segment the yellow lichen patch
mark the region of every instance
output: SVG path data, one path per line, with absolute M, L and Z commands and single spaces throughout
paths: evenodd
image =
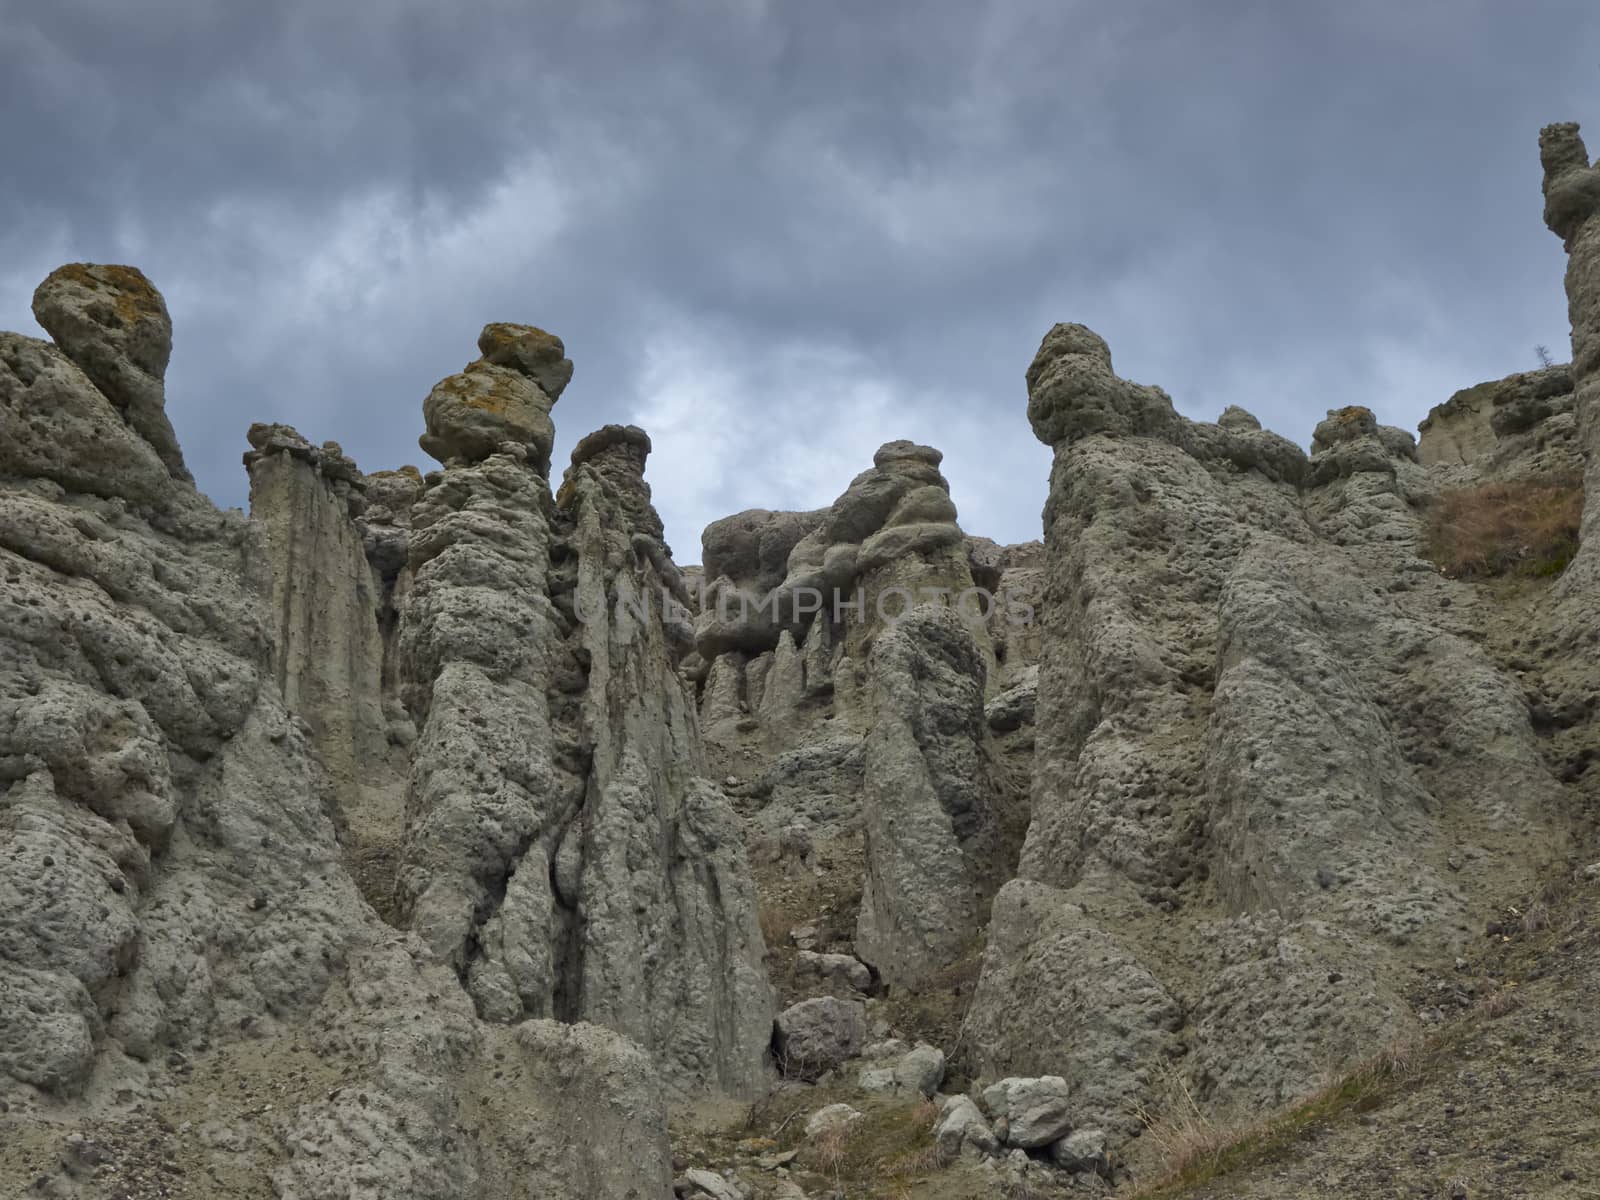
M 1336 411 L 1331 418 L 1343 425 L 1358 424 L 1375 420 L 1375 416 L 1371 410 L 1363 406 L 1348 406 Z
M 115 314 L 124 324 L 131 325 L 148 318 L 162 318 L 164 308 L 160 295 L 140 270 L 126 265 L 73 263 L 60 268 L 53 274 L 96 292 L 111 291 Z
M 464 406 L 497 415 L 505 415 L 514 408 L 525 403 L 525 398 L 517 394 L 515 381 L 486 364 L 475 362 L 460 374 L 446 378 L 435 386 L 435 390 L 444 393 Z
M 479 347 L 482 354 L 489 355 L 493 348 L 500 348 L 521 342 L 549 342 L 552 349 L 560 349 L 561 341 L 556 336 L 538 327 L 504 322 L 495 322 L 485 326 L 480 335 Z

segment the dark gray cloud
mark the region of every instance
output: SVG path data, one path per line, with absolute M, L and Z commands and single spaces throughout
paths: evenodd
M 1590 118 L 1600 141 L 1600 25 L 1587 2 L 1091 3 L 1021 0 L 998 4 L 645 0 L 555 5 L 298 0 L 233 6 L 187 0 L 0 0 L 0 108 L 8 119 L 0 197 L 0 327 L 31 330 L 31 289 L 54 265 L 75 259 L 137 263 L 165 292 L 177 326 L 168 405 L 201 485 L 222 504 L 244 503 L 243 430 L 252 419 L 288 420 L 312 438 L 337 438 L 368 470 L 414 460 L 427 388 L 473 356 L 476 331 L 487 320 L 533 321 L 564 336 L 578 373 L 555 413 L 563 446 L 609 419 L 644 423 L 657 442 L 649 473 L 680 559 L 693 560 L 704 521 L 741 508 L 824 505 L 889 437 L 909 436 L 941 446 L 966 527 L 1009 541 L 1036 536 L 1049 456 L 1027 429 L 1022 373 L 1050 322 L 1080 319 L 1107 336 L 1122 374 L 1165 387 L 1192 417 L 1238 403 L 1302 443 L 1325 409 L 1358 401 L 1409 427 L 1455 388 L 1532 365 L 1535 342 L 1566 353 L 1561 248 L 1540 223 L 1536 131 L 1547 120 Z

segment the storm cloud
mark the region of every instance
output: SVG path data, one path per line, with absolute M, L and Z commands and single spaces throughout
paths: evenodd
M 289 421 L 313 439 L 338 439 L 366 470 L 419 462 L 420 404 L 432 383 L 474 358 L 476 330 L 491 319 L 535 323 L 562 335 L 577 372 L 556 410 L 558 464 L 580 435 L 610 420 L 643 424 L 656 441 L 648 475 L 680 561 L 696 561 L 702 525 L 744 507 L 815 507 L 831 501 L 883 440 L 905 436 L 941 447 L 965 528 L 1010 542 L 1038 536 L 1049 454 L 1028 431 L 1022 375 L 1043 332 L 1056 320 L 1084 321 L 1108 339 L 1121 374 L 1166 388 L 1184 413 L 1207 420 L 1235 402 L 1303 445 L 1325 409 L 1358 402 L 1407 427 L 1459 387 L 1535 365 L 1536 343 L 1567 356 L 1562 251 L 1541 223 L 1536 133 L 1546 121 L 1588 118 L 1600 135 L 1600 27 L 1591 2 L 1118 3 L 674 0 L 548 4 L 269 0 L 249 5 L 172 0 L 0 0 L 0 100 L 7 120 L 0 191 L 0 327 L 34 331 L 28 298 L 49 269 L 73 259 L 138 264 L 165 293 L 176 324 L 168 407 L 200 485 L 221 504 L 244 504 L 243 431 L 251 420 Z

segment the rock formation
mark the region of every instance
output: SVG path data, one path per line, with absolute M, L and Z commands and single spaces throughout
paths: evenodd
M 985 1071 L 1061 1075 L 1083 1091 L 1087 1117 L 1112 1129 L 1150 1095 L 1154 1070 L 1172 1053 L 1187 1010 L 1188 1069 L 1199 1094 L 1217 1101 L 1270 1106 L 1308 1090 L 1322 1072 L 1403 1032 L 1412 1018 L 1398 992 L 1405 966 L 1395 953 L 1445 955 L 1458 946 L 1475 908 L 1445 866 L 1470 845 L 1501 878 L 1522 880 L 1554 845 L 1559 786 L 1540 757 L 1519 690 L 1438 617 L 1442 582 L 1416 555 L 1415 503 L 1427 489 L 1410 435 L 1379 426 L 1366 409 L 1341 409 L 1318 426 L 1310 459 L 1236 409 L 1214 426 L 1185 421 L 1160 391 L 1117 378 L 1104 342 L 1083 326 L 1056 326 L 1027 373 L 1034 431 L 1056 451 L 1046 518 L 1046 585 L 1031 826 L 1018 874 L 996 899 L 985 968 L 967 1025 Z M 1184 927 L 1234 965 L 1222 971 L 1171 941 Z M 1276 1055 L 1252 1053 L 1251 1040 L 1264 1021 L 1276 1029 Z M 1324 1006 L 1339 1014 L 1341 1037 L 1325 1037 Z M 1071 986 L 1058 973 L 1075 960 Z
M 481 1025 L 451 972 L 416 939 L 384 927 L 358 893 L 340 853 L 337 800 L 316 751 L 340 752 L 331 671 L 297 656 L 346 620 L 366 567 L 344 535 L 339 456 L 311 457 L 281 429 L 259 439 L 258 488 L 269 513 L 260 523 L 215 510 L 187 481 L 158 401 L 168 348 L 159 296 L 131 269 L 71 266 L 47 279 L 37 303 L 58 344 L 0 333 L 0 939 L 0 1110 L 8 1120 L 5 1188 L 54 1195 L 118 1195 L 145 1162 L 162 1179 L 224 1171 L 250 1194 L 321 1197 L 373 1194 L 489 1199 L 538 1190 L 559 1197 L 662 1195 L 670 1179 L 661 1091 L 639 1048 L 596 1026 L 525 1022 L 513 1029 Z M 330 572 L 328 607 L 274 591 L 274 572 L 304 551 Z M 323 710 L 318 731 L 285 708 L 279 678 Z M 196 1122 L 151 1138 L 150 1108 L 198 1114 Z M 80 306 L 105 332 L 68 318 L 87 278 L 95 290 Z M 242 1082 L 276 1097 L 265 1109 L 237 1091 Z M 606 1151 L 625 1134 L 634 1152 L 624 1158 Z M 286 541 L 332 520 L 300 549 Z M 85 1176 L 84 1145 L 106 1166 Z M 72 1128 L 91 1121 L 93 1143 Z M 218 1073 L 204 1083 L 194 1063 Z
M 781 748 L 795 744 L 796 713 L 804 704 L 822 701 L 860 731 L 870 721 L 866 665 L 875 635 L 914 607 L 932 603 L 961 608 L 973 619 L 987 675 L 998 679 L 994 647 L 985 620 L 992 616 L 992 601 L 977 591 L 968 541 L 958 525 L 937 450 L 902 440 L 879 447 L 871 469 L 857 476 L 829 509 L 802 513 L 751 510 L 712 523 L 703 535 L 704 588 L 696 621 L 696 649 L 704 670 L 704 724 L 715 739 L 728 741 L 745 721 L 748 731 L 765 724 Z
M 952 610 L 931 606 L 918 609 L 879 636 L 871 654 L 874 723 L 866 738 L 863 801 L 867 869 L 856 936 L 857 950 L 890 985 L 914 987 L 970 950 L 978 934 L 985 900 L 993 893 L 998 861 L 983 692 L 987 673 L 971 630 Z
M 461 976 L 484 1018 L 508 1022 L 534 1017 L 597 1021 L 637 1039 L 657 1056 L 671 1086 L 752 1095 L 763 1083 L 772 1012 L 743 846 L 726 800 L 707 778 L 692 703 L 675 669 L 692 636 L 681 610 L 685 596 L 642 476 L 650 441 L 638 428 L 610 426 L 580 441 L 556 501 L 543 472 L 549 445 L 548 421 L 529 420 L 526 407 L 467 403 L 486 379 L 507 396 L 539 397 L 545 414 L 572 371 L 553 358 L 561 343 L 540 331 L 497 324 L 479 340 L 486 357 L 430 394 L 425 446 L 448 462 L 411 508 L 411 583 L 402 617 L 401 656 L 417 728 L 400 887 L 406 919 Z
M 1232 405 L 1213 423 L 1184 419 L 1163 390 L 1118 377 L 1106 342 L 1081 324 L 1051 328 L 1026 374 L 1028 419 L 1053 456 L 1042 542 L 1005 547 L 962 531 L 934 448 L 891 441 L 826 509 L 745 511 L 707 527 L 700 567 L 675 565 L 645 477 L 650 437 L 615 424 L 582 438 L 554 490 L 552 410 L 573 375 L 560 338 L 527 325 L 485 326 L 475 361 L 428 392 L 420 443 L 443 467 L 362 473 L 340 448 L 274 423 L 249 428 L 250 516 L 219 512 L 194 489 L 163 405 L 171 329 L 161 295 L 133 268 L 73 264 L 40 285 L 33 308 L 54 342 L 0 333 L 0 1192 L 80 1198 L 213 1193 L 324 1200 L 354 1197 L 795 1200 L 882 1181 L 865 1147 L 895 1143 L 894 1171 L 966 1173 L 940 1195 L 1095 1191 L 1146 1176 L 1149 1113 L 1243 1120 L 1299 1100 L 1395 1040 L 1408 1045 L 1453 1008 L 1494 1020 L 1472 978 L 1484 951 L 1542 931 L 1568 880 L 1591 878 L 1600 706 L 1600 177 L 1571 124 L 1543 131 L 1545 219 L 1567 246 L 1573 362 L 1462 389 L 1428 415 L 1420 442 L 1358 405 L 1328 411 L 1305 452 Z M 1561 561 L 1502 587 L 1456 577 L 1436 539 L 1461 502 L 1560 493 Z M 1567 563 L 1577 473 L 1586 480 L 1582 546 Z M 1577 1046 L 1586 1027 L 1576 1009 L 1546 1023 Z M 738 1128 L 698 1128 L 733 1099 Z M 1473 1054 L 1510 1045 L 1482 1027 Z
M 1582 473 L 1583 460 L 1577 437 L 1573 378 L 1570 367 L 1564 365 L 1518 374 L 1460 390 L 1442 404 L 1434 407 L 1419 427 L 1418 451 L 1421 464 L 1432 469 L 1468 468 L 1445 476 L 1466 479 L 1553 476 Z
M 1561 238 L 1569 259 L 1565 279 L 1571 325 L 1571 371 L 1575 386 L 1578 434 L 1584 458 L 1586 491 L 1589 498 L 1583 529 L 1583 546 L 1567 577 L 1566 589 L 1592 586 L 1600 576 L 1600 167 L 1591 164 L 1576 123 L 1548 125 L 1540 134 L 1540 155 L 1543 168 L 1544 220 L 1551 231 Z
M 393 906 L 388 887 L 402 811 L 409 725 L 384 687 L 384 586 L 369 564 L 364 528 L 367 480 L 335 442 L 314 446 L 289 426 L 256 424 L 247 433 L 252 449 L 243 457 L 251 482 L 251 516 L 265 536 L 271 580 L 273 671 L 286 705 L 309 723 L 318 755 L 336 795 L 339 813 L 356 841 L 351 858 L 370 900 L 384 913 Z

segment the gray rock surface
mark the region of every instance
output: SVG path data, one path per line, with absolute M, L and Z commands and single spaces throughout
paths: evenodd
M 892 1043 L 888 1046 L 869 1047 L 867 1052 L 872 1062 L 858 1074 L 858 1085 L 862 1090 L 892 1095 L 933 1097 L 943 1081 L 946 1070 L 946 1057 L 938 1048 L 920 1042 L 909 1049 L 901 1043 Z
M 1102 1130 L 1085 1128 L 1076 1130 L 1049 1146 L 1052 1162 L 1069 1172 L 1076 1173 L 1090 1172 L 1110 1177 L 1111 1161 L 1107 1151 L 1107 1138 Z
M 803 1079 L 814 1079 L 858 1056 L 866 1043 L 867 1027 L 865 1008 L 860 1002 L 829 997 L 816 997 L 793 1005 L 777 1015 L 773 1043 L 782 1070 L 787 1075 Z
M 150 1144 L 162 1112 L 198 1113 L 205 1126 L 183 1149 L 191 1170 L 225 1173 L 248 1194 L 327 1198 L 364 1194 L 490 1200 L 524 1193 L 531 1177 L 557 1198 L 662 1196 L 670 1181 L 662 1092 L 643 1051 L 597 1026 L 527 1022 L 515 1029 L 481 1025 L 452 973 L 416 938 L 385 928 L 360 896 L 341 855 L 339 807 L 306 723 L 283 704 L 272 579 L 283 552 L 263 525 L 214 509 L 183 476 L 174 444 L 163 462 L 158 404 L 164 355 L 164 304 L 135 293 L 133 318 L 105 317 L 102 342 L 87 326 L 59 323 L 59 347 L 5 333 L 0 341 L 0 753 L 0 1090 L 8 1151 L 66 1137 L 82 1151 L 11 1176 L 27 1158 L 4 1159 L 0 1192 L 76 1195 L 89 1147 L 115 1147 L 119 1169 Z M 91 280 L 124 279 L 115 269 L 83 268 Z M 605 1150 L 627 1139 L 628 1157 Z
M 1072 1096 L 1066 1081 L 1057 1075 L 1030 1078 L 1012 1077 L 1001 1079 L 983 1090 L 984 1104 L 998 1122 L 1003 1119 L 1006 1124 L 1005 1144 L 1028 1149 L 1046 1146 L 1063 1137 L 1073 1127 Z
M 776 736 L 776 750 L 798 745 L 796 709 L 803 704 L 825 702 L 863 727 L 871 717 L 855 678 L 863 671 L 875 636 L 913 606 L 955 605 L 963 597 L 990 673 L 995 663 L 987 603 L 975 593 L 974 565 L 991 585 L 997 582 L 1001 548 L 972 550 L 959 527 L 937 450 L 902 440 L 879 447 L 871 469 L 857 476 L 829 509 L 803 513 L 743 512 L 711 524 L 702 538 L 706 587 L 696 622 L 697 650 L 707 662 L 735 653 L 746 666 L 742 689 L 747 708 Z M 726 738 L 727 686 L 720 682 L 705 723 Z M 757 669 L 767 652 L 777 654 Z
M 867 868 L 856 932 L 857 951 L 892 986 L 913 987 L 972 948 L 981 922 L 982 905 L 997 868 L 984 700 L 986 666 L 970 627 L 950 609 L 926 605 L 884 631 L 871 652 L 874 721 L 865 743 L 865 772 L 862 790 Z
M 367 480 L 334 442 L 314 446 L 289 426 L 256 424 L 248 432 L 251 449 L 244 457 L 251 484 L 251 518 L 265 533 L 271 578 L 273 670 L 286 705 L 310 724 L 314 745 L 335 793 L 340 813 L 359 843 L 356 857 L 376 853 L 390 866 L 402 819 L 406 758 L 390 734 L 391 710 L 399 696 L 384 694 L 383 581 L 369 563 L 365 523 Z M 388 897 L 373 897 L 382 910 Z
M 560 339 L 534 327 L 501 323 L 485 326 L 479 339 L 480 358 L 436 385 L 423 404 L 427 432 L 420 438 L 421 449 L 449 467 L 484 461 L 508 443 L 525 451 L 536 473 L 546 476 L 555 432 L 549 413 L 573 373 Z
M 89 376 L 98 390 L 109 400 L 136 434 L 149 444 L 174 479 L 187 482 L 191 480 L 165 409 L 164 377 L 171 355 L 172 327 L 163 297 L 138 269 L 126 266 L 75 263 L 56 269 L 35 291 L 32 308 L 35 317 L 59 348 Z
M 872 978 L 870 969 L 858 959 L 851 955 L 834 953 L 820 953 L 802 950 L 797 957 L 797 966 L 800 971 L 825 979 L 840 982 L 864 994 L 872 988 Z
M 764 1088 L 772 1004 L 742 840 L 727 800 L 707 779 L 692 702 L 676 670 L 689 637 L 670 609 L 686 599 L 642 475 L 649 439 L 634 427 L 609 426 L 580 440 L 554 504 L 539 468 L 538 447 L 508 440 L 487 457 L 448 467 L 412 507 L 411 571 L 401 642 L 418 727 L 400 888 L 412 926 L 457 970 L 487 1019 L 514 1022 L 530 1016 L 593 1020 L 633 1037 L 656 1055 L 674 1092 L 709 1088 L 747 1097 Z M 491 356 L 509 327 L 489 327 L 479 344 Z
M 1576 122 L 1549 125 L 1539 134 L 1540 155 L 1543 168 L 1544 217 L 1547 227 L 1561 239 L 1568 256 L 1565 283 L 1571 327 L 1571 371 L 1574 382 L 1578 437 L 1583 457 L 1587 500 L 1579 553 L 1562 581 L 1568 595 L 1579 588 L 1592 589 L 1600 579 L 1600 166 L 1591 163 Z
M 862 1119 L 864 1115 L 849 1105 L 841 1102 L 827 1105 L 811 1114 L 807 1119 L 805 1125 L 805 1132 L 808 1139 L 814 1140 L 842 1130 Z
M 969 1096 L 957 1095 L 946 1098 L 942 1106 L 934 1132 L 935 1141 L 943 1158 L 948 1161 L 958 1158 L 980 1158 L 999 1154 L 1001 1145 L 977 1104 Z
M 1449 584 L 1417 556 L 1417 506 L 1432 489 L 1409 434 L 1382 426 L 1368 409 L 1339 409 L 1317 427 L 1310 459 L 1236 410 L 1215 426 L 1184 420 L 1160 391 L 1118 379 L 1103 341 L 1082 326 L 1056 326 L 1027 374 L 1034 430 L 1056 450 L 1046 517 L 1043 653 L 1038 681 L 1031 823 L 1018 874 L 995 900 L 984 969 L 966 1025 L 985 1072 L 1064 1075 L 1084 1101 L 1083 1122 L 1123 1134 L 1130 1106 L 1153 1102 L 1153 1072 L 1183 1037 L 1184 1067 L 1207 1100 L 1263 1107 L 1309 1091 L 1326 1072 L 1415 1029 L 1399 991 L 1407 982 L 1405 955 L 1451 955 L 1476 916 L 1473 899 L 1443 867 L 1470 847 L 1503 888 L 1528 887 L 1530 861 L 1555 849 L 1559 786 L 1541 757 L 1518 686 L 1448 623 Z M 1228 970 L 1199 950 L 1212 921 L 1239 927 L 1213 936 L 1260 946 L 1253 922 L 1272 912 L 1279 965 Z M 1254 1007 L 1278 1021 L 1272 1052 L 1233 1015 Z M 1313 987 L 1320 971 L 1352 982 L 1335 1000 Z M 1338 1008 L 1342 1037 L 1322 1036 L 1329 1005 Z M 1087 1014 L 1115 1013 L 1108 1025 L 1084 1029 Z
M 1443 403 L 1434 407 L 1419 425 L 1418 453 L 1421 464 L 1431 468 L 1471 467 L 1476 477 L 1487 475 L 1505 477 L 1576 474 L 1582 472 L 1582 456 L 1577 440 L 1574 381 L 1570 367 L 1563 365 L 1515 374 L 1460 390 Z
M 1575 122 L 1546 126 L 1539 139 L 1547 227 L 1561 239 L 1568 256 L 1565 283 L 1571 327 L 1571 371 L 1575 386 L 1574 408 L 1578 447 L 1583 461 L 1585 501 L 1578 551 L 1557 582 L 1553 603 L 1543 617 L 1540 642 L 1567 659 L 1566 668 L 1549 677 L 1547 704 L 1557 711 L 1588 704 L 1596 686 L 1592 664 L 1600 643 L 1600 621 L 1596 617 L 1596 601 L 1600 594 L 1600 167 L 1591 163 Z

